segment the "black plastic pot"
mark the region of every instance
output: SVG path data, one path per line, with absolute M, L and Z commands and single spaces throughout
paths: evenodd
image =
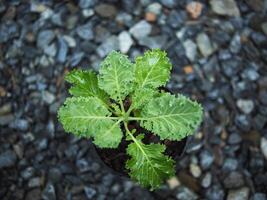
M 116 174 L 122 177 L 129 177 L 127 172 L 125 168 L 126 160 L 130 159 L 126 153 L 126 149 L 128 145 L 130 142 L 125 140 L 124 137 L 118 148 L 114 149 L 101 149 L 94 145 L 96 154 L 97 154 L 100 161 L 101 163 L 102 161 L 106 167 L 111 171 Z M 145 137 L 142 142 L 149 144 L 150 143 L 162 143 L 166 145 L 166 149 L 165 153 L 171 157 L 176 161 L 176 164 L 180 160 L 186 150 L 187 147 L 191 137 L 187 137 L 180 141 L 167 141 L 169 140 L 160 141 L 159 137 L 146 130 L 142 128 L 136 122 L 128 125 L 130 129 L 135 129 L 140 133 L 145 133 Z M 165 88 L 159 88 L 162 90 L 172 93 L 171 91 Z
M 120 146 L 127 146 L 125 142 L 123 140 L 118 149 L 106 149 L 108 148 L 101 149 L 96 146 L 92 143 L 93 147 L 94 146 L 93 150 L 94 150 L 98 160 L 110 171 L 115 174 L 121 177 L 127 178 L 129 177 L 127 172 L 125 168 L 126 160 L 130 158 L 128 156 L 126 153 L 126 148 L 124 152 L 119 151 L 121 150 Z M 166 152 L 165 150 L 166 154 L 170 156 L 178 163 L 182 156 L 183 156 L 190 141 L 190 137 L 187 137 L 180 141 L 176 141 L 172 143 L 171 147 L 167 145 Z M 175 155 L 171 154 L 168 153 L 168 150 L 170 153 L 171 149 L 169 148 L 176 148 L 177 150 Z M 118 166 L 119 167 L 114 167 L 114 166 Z

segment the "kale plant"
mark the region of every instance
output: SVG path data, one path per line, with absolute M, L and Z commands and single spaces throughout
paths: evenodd
M 159 136 L 161 140 L 169 140 L 178 141 L 193 133 L 200 123 L 202 119 L 202 107 L 197 103 L 180 94 L 176 96 L 160 90 L 159 87 L 164 86 L 169 79 L 172 66 L 165 52 L 158 49 L 148 51 L 142 56 L 137 57 L 134 64 L 124 55 L 113 50 L 104 60 L 101 64 L 98 76 L 94 71 L 72 70 L 66 77 L 66 81 L 73 84 L 69 91 L 72 96 L 68 98 L 58 112 L 58 116 L 65 130 L 74 134 L 79 137 L 92 138 L 95 145 L 101 148 L 117 148 L 123 138 L 129 141 L 127 152 L 130 158 L 127 162 L 125 166 L 129 173 L 129 176 L 136 181 L 142 186 L 150 188 L 152 190 L 160 186 L 164 180 L 175 175 L 175 161 L 170 157 L 164 154 L 166 147 L 164 144 L 156 143 L 146 144 L 143 142 L 144 134 L 129 129 L 128 123 L 132 121 L 140 122 L 140 126 Z M 125 102 L 126 100 L 132 103 L 126 109 Z

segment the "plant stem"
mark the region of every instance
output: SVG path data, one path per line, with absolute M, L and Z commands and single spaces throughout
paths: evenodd
M 128 115 L 129 116 L 131 111 L 134 109 L 133 104 L 131 104 L 131 105 L 127 112 L 126 111 L 126 115 Z
M 123 124 L 124 122 L 124 126 L 127 134 L 130 135 L 131 139 L 136 143 L 138 143 L 138 142 L 128 128 L 127 124 L 124 120 Z
M 119 102 L 122 112 L 123 115 L 126 113 L 124 108 L 123 101 L 122 102 L 121 98 L 119 98 Z
M 141 145 L 140 146 L 140 142 L 136 140 L 136 139 L 133 135 L 128 128 L 127 124 L 125 121 L 123 122 L 125 127 L 126 133 L 130 135 L 131 139 L 135 142 L 137 146 L 143 154 L 146 159 L 150 164 L 151 165 L 153 170 L 154 170 L 154 169 L 153 165 L 148 156 Z
M 144 120 L 144 118 L 138 117 L 129 117 L 128 120 L 131 121 L 137 121 L 135 120 L 139 121 Z

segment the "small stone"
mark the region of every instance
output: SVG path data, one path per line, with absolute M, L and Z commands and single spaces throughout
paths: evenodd
M 267 200 L 267 195 L 263 193 L 255 193 L 251 198 L 250 200 Z
M 58 26 L 64 26 L 64 22 L 63 22 L 61 13 L 53 13 L 51 19 L 52 23 Z
M 210 0 L 209 2 L 213 11 L 214 12 L 219 15 L 234 16 L 240 16 L 240 13 L 237 5 L 236 4 L 235 0 Z
M 76 41 L 73 37 L 66 35 L 64 35 L 63 38 L 66 42 L 69 47 L 72 48 L 76 47 Z
M 153 13 L 157 15 L 160 15 L 161 13 L 162 8 L 161 4 L 160 4 L 156 2 L 151 4 L 147 7 L 146 11 Z
M 102 58 L 104 57 L 113 50 L 119 50 L 119 42 L 118 37 L 117 37 L 113 35 L 111 36 L 104 41 L 102 43 L 96 50 L 99 56 Z
M 249 196 L 249 188 L 245 187 L 235 190 L 230 190 L 227 196 L 227 200 L 248 200 Z
M 218 57 L 220 61 L 221 60 L 227 60 L 231 58 L 232 56 L 230 52 L 231 51 L 225 50 L 220 50 L 219 53 Z
M 0 107 L 0 115 L 5 115 L 10 113 L 12 109 L 12 104 L 11 103 L 7 103 L 1 106 Z
M 45 47 L 44 49 L 44 53 L 49 56 L 54 57 L 55 57 L 55 56 L 57 52 L 56 44 L 54 43 L 52 43 L 52 44 Z
M 261 25 L 262 29 L 262 30 L 265 34 L 266 36 L 267 34 L 267 22 L 266 22 Z
M 262 136 L 260 145 L 262 153 L 267 161 L 267 139 L 263 137 Z
M 48 177 L 49 181 L 53 182 L 51 183 L 56 183 L 60 182 L 61 178 L 62 178 L 62 174 L 60 169 L 56 168 L 52 168 L 50 169 L 49 170 Z
M 206 57 L 210 56 L 213 52 L 214 49 L 213 48 L 209 38 L 207 34 L 203 33 L 199 33 L 197 36 L 196 41 L 197 41 L 197 45 L 201 53 L 204 57 Z
M 36 142 L 36 147 L 38 151 L 41 151 L 47 149 L 48 145 L 48 139 L 46 138 L 42 138 L 44 139 L 41 139 L 37 141 Z
M 86 18 L 88 18 L 94 15 L 94 10 L 92 9 L 84 9 L 82 12 L 83 16 Z
M 16 154 L 12 151 L 10 150 L 8 150 L 0 154 L 0 169 L 7 167 L 11 167 L 15 165 L 17 158 Z
M 192 74 L 194 71 L 192 66 L 188 65 L 187 67 L 186 65 L 183 69 L 183 70 L 185 73 L 186 74 Z
M 0 4 L 0 13 L 2 13 L 6 10 L 6 6 L 4 2 L 1 1 Z
M 257 32 L 252 32 L 251 37 L 252 40 L 257 46 L 262 47 L 260 46 L 265 47 L 267 44 L 267 38 L 264 34 Z
M 212 180 L 212 176 L 211 173 L 206 173 L 208 174 L 205 174 L 201 182 L 202 187 L 207 188 L 211 185 Z
M 157 17 L 155 13 L 150 12 L 146 12 L 145 17 L 146 21 L 151 22 L 155 22 L 157 19 Z
M 50 65 L 54 63 L 54 60 L 53 60 L 49 57 L 45 55 L 41 56 L 41 58 L 39 60 L 40 66 L 45 67 L 43 68 L 47 67 L 52 66 Z
M 55 95 L 48 91 L 44 91 L 42 94 L 42 97 L 43 101 L 47 103 L 48 104 L 52 104 L 55 100 L 56 96 L 55 98 Z
M 94 37 L 93 28 L 91 23 L 87 23 L 87 24 L 80 26 L 76 29 L 76 33 L 77 33 L 79 37 L 85 40 L 92 40 Z
M 181 184 L 177 178 L 178 177 L 173 177 L 168 180 L 167 181 L 168 184 L 170 189 L 172 189 L 176 188 L 181 185 Z
M 12 114 L 8 114 L 0 116 L 0 125 L 2 126 L 7 125 L 13 122 L 15 118 L 16 117 Z
M 79 170 L 81 173 L 86 172 L 90 170 L 90 167 L 88 163 L 85 159 L 81 159 L 76 161 L 76 165 Z
M 204 144 L 198 141 L 194 140 L 192 141 L 190 141 L 187 146 L 186 151 L 187 153 L 191 153 L 199 151 L 203 145 Z
M 8 21 L 4 23 L 1 23 L 0 28 L 0 44 L 6 42 L 11 39 L 17 36 L 18 32 L 19 33 L 17 24 L 16 23 L 11 21 Z
M 116 16 L 117 11 L 116 7 L 112 6 L 114 5 L 108 4 L 103 4 L 105 3 L 101 4 L 100 4 L 95 7 L 95 9 L 96 13 L 102 17 L 107 18 L 112 18 Z
M 218 185 L 213 185 L 206 191 L 206 195 L 205 195 L 208 200 L 224 200 L 224 198 L 225 194 L 223 189 Z
M 222 167 L 223 170 L 228 172 L 236 170 L 238 166 L 238 161 L 232 158 L 226 158 Z
M 192 19 L 196 19 L 201 15 L 203 7 L 203 4 L 199 2 L 194 1 L 190 2 L 188 5 L 187 3 L 186 9 L 189 14 L 190 15 Z
M 77 24 L 79 19 L 77 15 L 72 15 L 68 16 L 65 20 L 65 25 L 67 29 L 74 29 L 75 28 Z
M 55 33 L 51 30 L 44 30 L 40 32 L 39 31 L 37 38 L 37 46 L 42 49 L 44 49 L 53 41 L 55 37 Z
M 141 38 L 138 40 L 138 44 L 144 46 L 149 47 L 150 49 L 159 48 L 163 48 L 167 41 L 167 37 L 164 35 L 158 35 L 160 36 L 146 37 Z
M 147 21 L 143 20 L 142 20 L 137 23 L 130 29 L 130 33 L 132 34 L 134 38 L 139 39 L 147 36 L 151 33 L 152 27 Z
M 0 86 L 0 97 L 2 97 L 6 96 L 7 93 L 4 87 Z
M 254 104 L 252 100 L 239 99 L 238 101 L 237 99 L 237 105 L 238 107 L 242 112 L 246 114 L 250 114 L 253 110 L 254 108 Z
M 188 188 L 186 187 L 180 187 L 179 186 L 178 191 L 176 195 L 176 199 L 181 200 L 194 200 L 198 199 L 198 198 L 197 194 L 196 194 Z
M 179 11 L 179 12 L 175 10 L 172 10 L 169 15 L 167 19 L 167 23 L 173 28 L 178 28 L 182 27 L 182 26 L 186 20 L 187 17 L 186 12 L 182 11 Z
M 83 9 L 85 9 L 89 7 L 93 7 L 97 2 L 97 0 L 79 0 L 79 7 Z
M 201 175 L 201 170 L 199 166 L 195 164 L 190 164 L 190 171 L 192 175 L 196 178 L 200 177 Z
M 265 125 L 267 122 L 267 116 L 263 115 L 259 113 L 253 118 L 253 127 L 258 130 L 262 130 Z
M 88 199 L 93 199 L 93 198 L 96 194 L 96 190 L 90 187 L 86 186 L 85 185 L 84 190 L 85 194 Z
M 244 185 L 243 175 L 238 172 L 232 171 L 234 172 L 232 172 L 225 178 L 223 182 L 225 187 L 225 188 L 230 189 L 234 188 L 238 188 Z
M 124 31 L 120 33 L 118 37 L 119 42 L 120 50 L 122 53 L 127 53 L 133 44 L 133 41 L 130 35 L 127 31 Z
M 196 58 L 197 54 L 197 47 L 196 45 L 192 40 L 188 39 L 183 42 L 183 47 L 184 45 L 186 55 L 188 59 L 192 62 L 194 62 Z
M 250 130 L 251 126 L 251 121 L 249 117 L 250 116 L 242 115 L 237 115 L 235 118 L 235 123 L 239 129 L 247 131 Z
M 13 147 L 14 150 L 19 159 L 22 159 L 23 157 L 24 150 L 22 144 L 20 143 L 16 143 L 18 144 L 14 144 Z
M 31 12 L 33 12 L 42 13 L 47 10 L 47 8 L 44 4 L 32 2 L 30 8 Z
M 175 0 L 160 0 L 160 3 L 164 6 L 169 8 L 173 8 L 177 5 L 177 1 Z
M 245 69 L 242 74 L 241 73 L 242 78 L 247 79 L 251 81 L 256 81 L 260 76 L 258 72 L 254 69 L 252 68 L 247 68 L 249 69 Z
M 115 184 L 111 187 L 110 192 L 111 194 L 115 195 L 119 193 L 121 188 L 122 187 L 118 184 Z
M 228 139 L 228 143 L 231 144 L 239 144 L 242 140 L 242 139 L 239 134 L 235 133 L 234 133 L 230 134 L 230 135 Z
M 25 131 L 29 129 L 29 122 L 25 119 L 17 119 L 11 123 L 10 126 L 15 129 L 22 131 Z
M 56 200 L 56 196 L 55 187 L 52 185 L 54 184 L 48 183 L 45 188 L 42 194 L 42 200 Z
M 68 50 L 68 46 L 64 39 L 61 36 L 58 40 L 58 49 L 59 47 L 57 57 L 58 62 L 63 63 L 66 61 L 67 57 Z
M 235 34 L 230 43 L 230 51 L 233 53 L 239 53 L 241 49 L 242 45 L 241 44 L 241 38 L 239 34 Z
M 214 158 L 213 154 L 206 150 L 203 150 L 200 154 L 200 164 L 203 169 L 207 169 L 210 168 L 210 167 L 212 164 L 214 160 Z
M 92 163 L 91 168 L 91 170 L 95 173 L 96 173 L 100 170 L 100 166 L 97 162 L 93 162 L 95 163 Z
M 35 177 L 31 179 L 30 179 L 28 183 L 28 187 L 32 188 L 41 186 L 42 182 L 41 178 L 39 177 Z
M 76 52 L 71 56 L 70 61 L 70 66 L 72 66 L 73 67 L 78 65 L 83 58 L 85 54 L 83 53 L 85 52 Z
M 35 172 L 35 169 L 32 167 L 28 167 L 22 171 L 21 172 L 21 177 L 26 180 L 27 180 L 33 176 Z

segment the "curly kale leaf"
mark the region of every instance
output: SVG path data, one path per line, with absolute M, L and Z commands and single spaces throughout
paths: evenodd
M 144 55 L 145 56 L 140 56 L 136 58 L 135 62 L 135 77 L 138 89 L 139 88 L 156 88 L 160 86 L 164 86 L 169 79 L 170 77 L 170 73 L 172 66 L 167 56 L 166 52 L 162 51 L 158 49 L 152 49 L 154 50 L 146 51 Z
M 202 107 L 197 103 L 181 95 L 180 94 L 177 98 L 173 95 L 167 93 L 164 95 L 150 100 L 142 110 L 141 113 L 141 126 L 147 129 L 160 136 L 161 139 L 180 140 L 189 135 L 193 134 L 195 130 L 199 125 L 202 119 Z
M 90 70 L 84 71 L 86 70 L 73 70 L 67 74 L 65 78 L 65 80 L 73 85 L 69 90 L 70 94 L 74 96 L 90 97 L 97 97 L 103 101 L 103 102 L 107 102 L 108 100 L 108 95 L 102 90 L 98 87 L 98 81 L 96 73 Z
M 100 147 L 107 148 L 116 148 L 119 144 L 122 138 L 122 134 L 121 130 L 119 126 L 120 121 L 115 117 L 111 117 L 111 114 L 105 106 L 101 102 L 98 98 L 94 97 L 73 97 L 67 99 L 64 104 L 59 110 L 58 115 L 59 119 L 62 124 L 65 131 L 70 132 L 78 136 L 90 138 L 88 137 L 94 137 L 94 143 Z
M 112 51 L 105 59 L 101 64 L 101 67 L 99 71 L 99 87 L 109 94 L 111 98 L 118 101 L 119 100 L 124 100 L 125 97 L 132 91 L 133 87 L 134 76 L 133 75 L 133 65 L 127 57 L 127 56 L 115 51 Z
M 143 88 L 141 89 L 135 90 L 132 96 L 132 103 L 133 109 L 139 109 L 141 108 L 154 97 L 157 95 L 159 95 L 159 93 L 155 90 L 148 88 Z
M 174 160 L 167 156 L 163 154 L 165 150 L 165 146 L 161 144 L 145 144 L 141 141 L 144 135 L 140 134 L 133 143 L 129 144 L 126 152 L 130 155 L 131 159 L 126 162 L 126 168 L 130 170 L 129 175 L 141 185 L 144 187 L 148 187 L 152 190 L 160 186 L 164 180 L 171 177 L 175 175 L 174 164 Z

